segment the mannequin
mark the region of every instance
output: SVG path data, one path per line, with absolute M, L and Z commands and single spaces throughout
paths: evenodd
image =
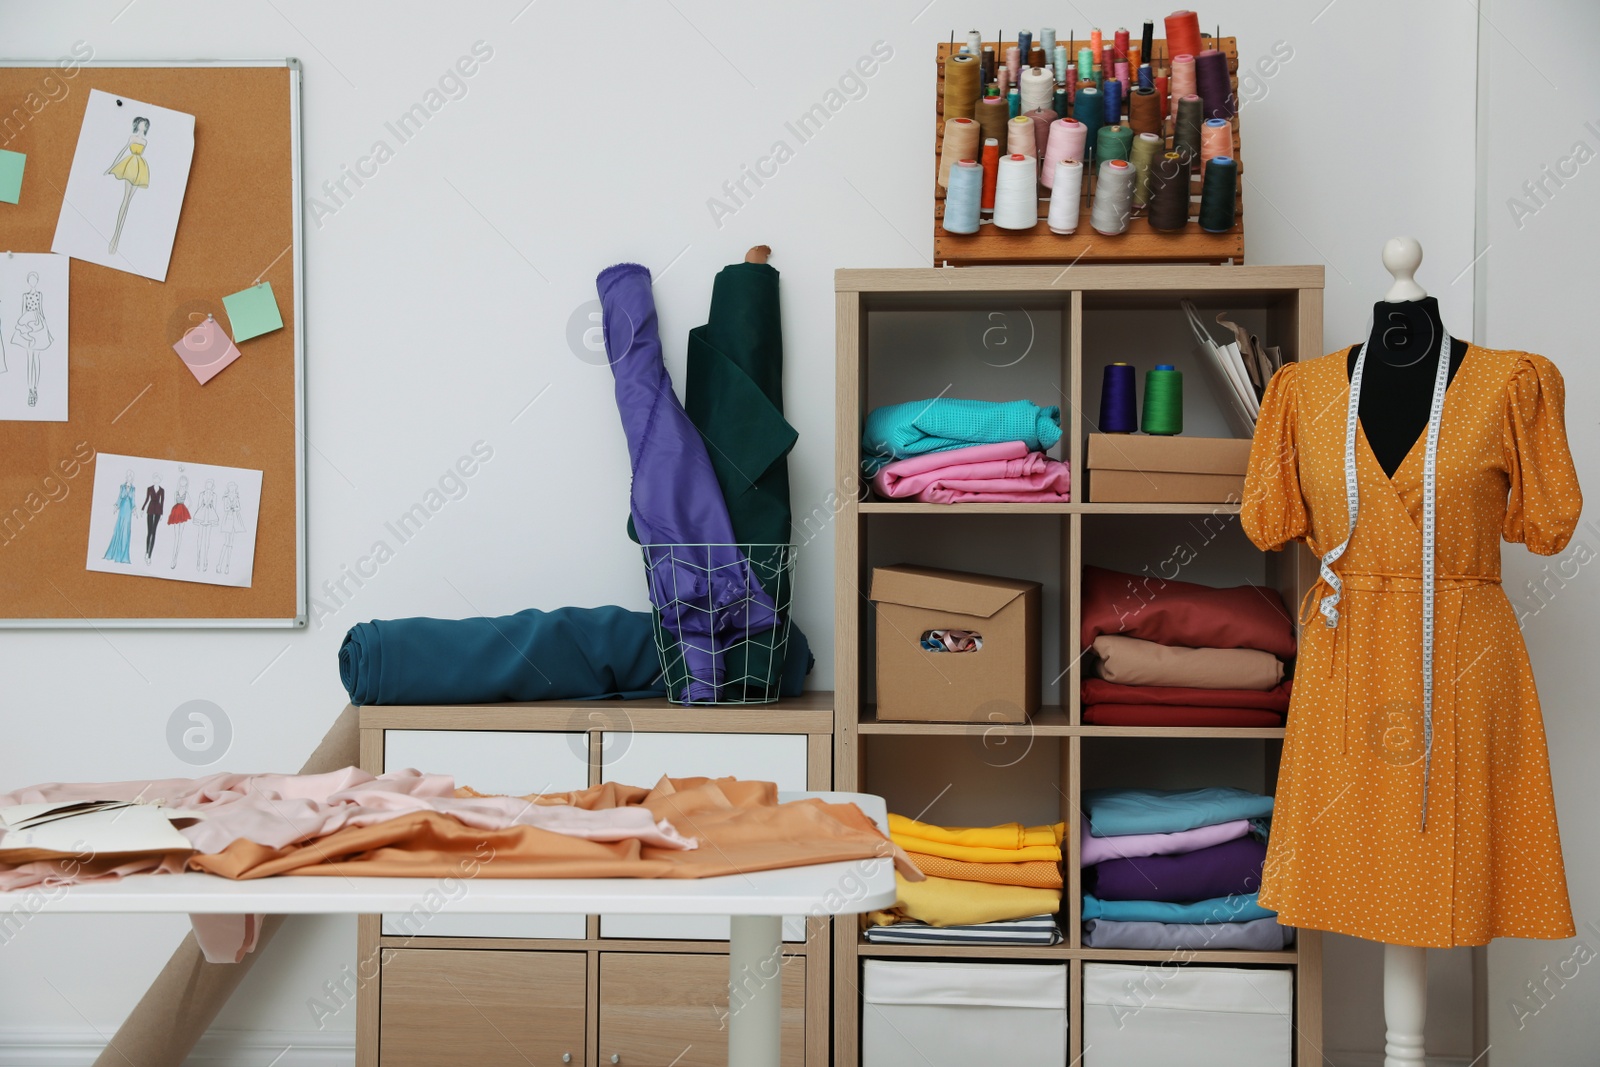
M 1413 278 L 1422 258 L 1421 244 L 1413 238 L 1394 238 L 1385 243 L 1382 261 L 1395 280 L 1382 302 L 1375 304 L 1360 402 L 1361 429 L 1385 473 L 1392 477 L 1426 429 L 1443 328 L 1436 298 L 1428 296 Z M 1452 382 L 1469 347 L 1466 342 L 1452 337 L 1449 374 Z M 1359 346 L 1352 346 L 1347 356 L 1347 376 L 1353 369 Z
M 1413 278 L 1423 256 L 1420 244 L 1415 238 L 1393 238 L 1384 245 L 1382 261 L 1395 280 L 1382 302 L 1375 304 L 1359 410 L 1361 429 L 1384 471 L 1391 478 L 1426 430 L 1444 328 L 1436 302 Z M 1426 949 L 1390 943 L 1384 953 L 1385 1067 L 1424 1067 L 1424 1027 L 1426 1012 Z M 1452 382 L 1469 347 L 1463 340 L 1451 338 L 1449 375 Z M 1347 375 L 1354 367 L 1358 345 L 1347 354 Z

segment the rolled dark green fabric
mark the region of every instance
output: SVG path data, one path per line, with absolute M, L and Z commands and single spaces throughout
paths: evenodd
M 353 704 L 465 704 L 562 699 L 636 698 L 665 695 L 651 614 L 610 606 L 594 608 L 569 607 L 548 611 L 529 609 L 500 618 L 376 620 L 355 625 L 348 633 L 339 651 L 340 676 Z

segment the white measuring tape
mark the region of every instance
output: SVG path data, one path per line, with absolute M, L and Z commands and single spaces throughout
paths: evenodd
M 1430 407 L 1425 450 L 1423 479 L 1424 487 L 1422 545 L 1422 655 L 1424 763 L 1421 827 L 1425 831 L 1432 745 L 1433 663 L 1435 628 L 1437 448 L 1445 396 L 1449 381 L 1451 339 L 1447 332 L 1442 337 L 1437 370 Z M 1355 445 L 1359 416 L 1359 402 L 1367 345 L 1363 342 L 1351 372 L 1344 456 L 1344 468 L 1348 517 L 1346 538 L 1319 560 L 1319 575 L 1332 591 L 1318 605 L 1328 627 L 1336 627 L 1340 618 L 1337 607 L 1342 595 L 1342 582 L 1331 566 L 1345 553 L 1355 532 L 1359 510 L 1359 494 Z

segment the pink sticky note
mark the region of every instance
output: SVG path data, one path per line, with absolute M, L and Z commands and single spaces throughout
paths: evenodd
M 240 351 L 213 318 L 208 317 L 205 321 L 191 329 L 172 347 L 202 386 L 240 357 Z

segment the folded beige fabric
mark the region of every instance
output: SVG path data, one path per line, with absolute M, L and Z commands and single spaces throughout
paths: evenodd
M 1094 639 L 1093 650 L 1100 662 L 1100 677 L 1118 684 L 1150 686 L 1181 686 L 1189 688 L 1267 690 L 1277 686 L 1283 679 L 1283 663 L 1270 652 L 1246 649 L 1187 648 L 1116 635 L 1100 635 Z

